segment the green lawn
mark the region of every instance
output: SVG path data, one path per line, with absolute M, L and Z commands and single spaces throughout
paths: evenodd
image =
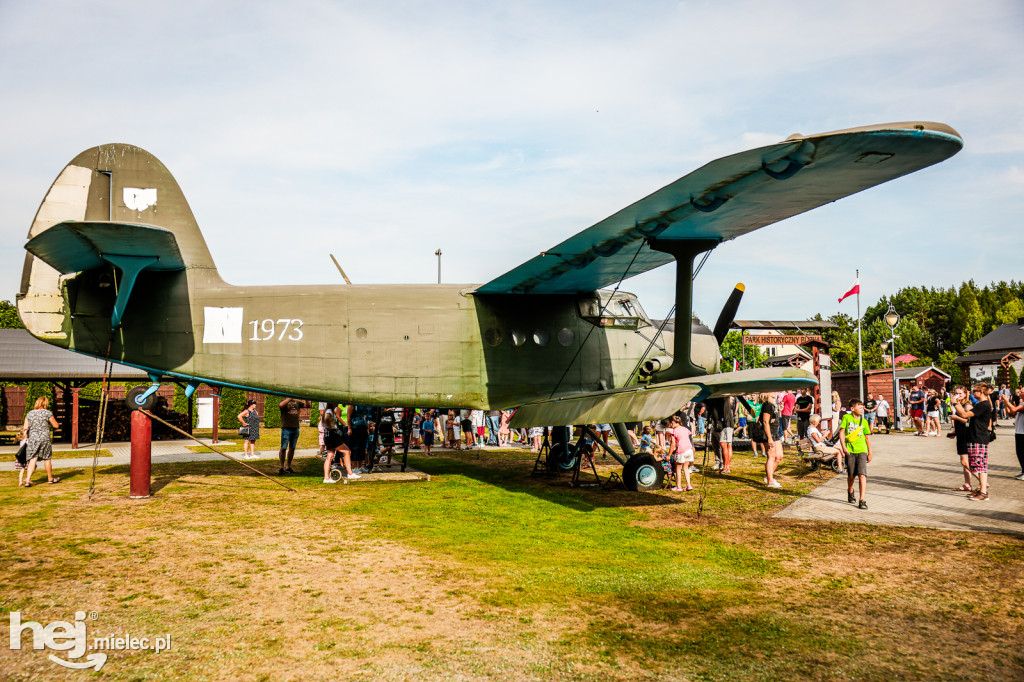
M 1023 539 L 1016 537 L 780 520 L 771 514 L 822 480 L 784 465 L 781 492 L 763 488 L 756 459 L 739 454 L 732 477 L 706 479 L 704 514 L 697 518 L 698 493 L 639 493 L 568 488 L 567 479 L 531 479 L 533 456 L 516 450 L 409 458 L 433 480 L 418 483 L 323 485 L 319 459 L 299 459 L 291 494 L 226 461 L 153 466 L 155 497 L 129 502 L 125 467 L 101 467 L 94 501 L 87 502 L 88 470 L 69 471 L 59 486 L 0 489 L 2 605 L 40 623 L 69 618 L 77 608 L 99 613 L 89 636 L 110 632 L 171 633 L 177 646 L 166 652 L 112 652 L 102 674 L 111 678 L 257 679 L 346 677 L 506 679 L 1010 679 L 1024 670 L 1019 644 L 1024 623 Z M 58 674 L 43 652 L 0 649 L 0 665 L 12 679 Z M 268 474 L 277 462 L 256 462 Z

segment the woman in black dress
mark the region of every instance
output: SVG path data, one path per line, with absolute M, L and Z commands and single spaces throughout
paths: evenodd
M 965 387 L 958 384 L 953 390 L 951 398 L 954 407 L 950 414 L 954 428 L 951 437 L 955 438 L 956 452 L 960 459 L 964 478 L 964 484 L 955 490 L 959 491 L 972 492 L 971 477 L 969 465 L 966 434 L 968 418 L 960 416 L 956 409 L 957 405 L 970 404 Z
M 244 437 L 243 444 L 244 452 L 243 459 L 257 459 L 255 444 L 260 435 L 260 416 L 256 408 L 256 401 L 251 399 L 247 401 L 245 409 L 238 415 L 238 419 L 244 426 L 248 427 L 248 434 Z

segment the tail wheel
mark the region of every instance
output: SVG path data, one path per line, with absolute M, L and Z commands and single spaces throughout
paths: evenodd
M 665 472 L 660 463 L 649 453 L 635 455 L 628 460 L 624 466 L 622 476 L 625 487 L 630 490 L 637 491 L 647 491 L 660 489 L 663 485 Z
M 558 443 L 552 446 L 547 456 L 547 461 L 549 468 L 555 471 L 564 472 L 572 471 L 576 463 L 576 454 L 575 449 L 572 444 Z
M 130 410 L 151 410 L 155 404 L 157 397 L 155 393 L 149 396 L 140 402 L 138 401 L 141 397 L 150 387 L 142 385 L 133 387 L 126 392 L 125 403 Z

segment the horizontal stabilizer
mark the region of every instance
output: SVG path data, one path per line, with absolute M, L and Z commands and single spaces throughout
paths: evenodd
M 817 382 L 811 374 L 803 370 L 761 368 L 675 380 L 644 387 L 635 386 L 623 389 L 615 389 L 533 402 L 520 407 L 509 423 L 514 428 L 545 426 L 629 422 L 663 419 L 678 411 L 688 402 L 712 398 L 770 391 L 788 390 L 814 386 Z
M 116 329 L 120 324 L 137 277 L 143 271 L 180 271 L 186 268 L 173 232 L 158 227 L 118 222 L 94 221 L 65 221 L 52 226 L 28 241 L 25 249 L 61 273 L 68 274 L 85 271 L 110 264 L 120 269 L 121 277 L 111 317 L 111 328 Z
M 90 222 L 66 221 L 54 225 L 30 240 L 24 248 L 63 274 L 85 271 L 111 263 L 117 264 L 117 257 L 144 258 L 150 263 L 144 269 L 151 270 L 183 270 L 185 266 L 173 232 L 158 227 L 118 222 Z

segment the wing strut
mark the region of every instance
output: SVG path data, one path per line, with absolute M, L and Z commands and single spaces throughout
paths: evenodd
M 656 376 L 657 383 L 683 378 L 706 375 L 708 370 L 693 363 L 691 357 L 691 344 L 690 322 L 692 315 L 693 264 L 696 256 L 714 249 L 720 242 L 716 239 L 672 240 L 653 239 L 648 242 L 652 249 L 670 254 L 676 261 L 676 292 L 675 296 L 676 330 L 674 341 L 673 364 L 663 372 L 659 372 Z

